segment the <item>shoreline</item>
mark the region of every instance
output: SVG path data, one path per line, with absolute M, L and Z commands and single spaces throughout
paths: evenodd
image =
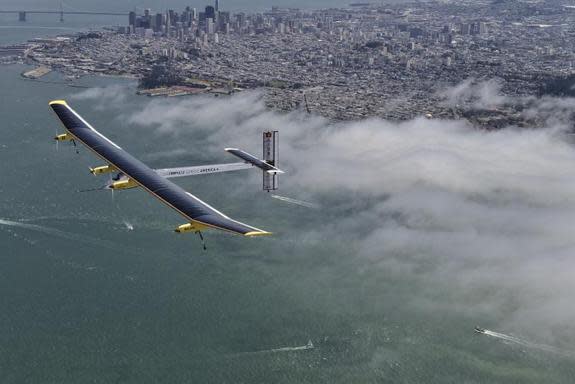
M 15 61 L 47 67 L 66 76 L 79 77 L 90 75 L 127 78 L 140 81 L 140 94 L 169 97 L 202 93 L 230 94 L 243 89 L 256 89 L 264 92 L 266 107 L 281 111 L 302 109 L 334 121 L 356 120 L 372 117 L 398 121 L 424 116 L 429 118 L 454 119 L 464 118 L 486 129 L 497 129 L 505 125 L 536 126 L 538 122 L 522 116 L 523 100 L 539 96 L 543 89 L 567 76 L 575 76 L 561 65 L 548 66 L 553 55 L 544 60 L 532 60 L 543 48 L 549 56 L 559 53 L 567 58 L 570 53 L 552 46 L 540 47 L 536 43 L 546 41 L 547 35 L 561 33 L 561 26 L 541 30 L 498 20 L 496 14 L 488 9 L 461 1 L 462 9 L 436 2 L 378 6 L 373 4 L 355 9 L 337 8 L 309 11 L 275 8 L 260 15 L 244 14 L 241 24 L 227 12 L 222 13 L 229 21 L 227 25 L 204 30 L 200 20 L 162 30 L 125 28 L 77 33 L 59 37 L 34 39 L 21 47 L 21 54 Z M 525 29 L 525 42 L 533 51 L 513 46 L 493 48 L 493 42 L 516 33 Z M 471 88 L 453 100 L 445 92 L 460 86 Z M 479 105 L 481 87 L 490 87 L 493 94 Z M 455 14 L 465 22 L 446 28 L 444 24 Z M 522 5 L 503 4 L 511 10 Z M 542 14 L 538 24 L 545 24 L 546 16 Z M 473 22 L 479 16 L 488 21 Z M 418 17 L 410 16 L 416 10 Z

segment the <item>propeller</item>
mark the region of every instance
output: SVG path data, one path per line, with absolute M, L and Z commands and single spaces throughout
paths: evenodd
M 114 192 L 115 192 L 113 188 L 110 188 L 112 200 L 113 204 L 116 204 Z M 109 173 L 109 179 L 108 186 L 111 186 L 113 182 L 113 178 L 112 173 Z
M 61 141 L 57 139 L 58 135 L 58 131 L 56 127 L 55 130 L 54 138 L 56 146 L 55 149 L 56 147 L 56 152 L 59 152 L 59 141 Z
M 56 151 L 60 150 L 59 149 L 59 142 L 62 141 L 70 141 L 73 146 L 77 155 L 79 152 L 78 147 L 74 138 L 74 137 L 66 133 L 64 134 L 58 134 L 57 130 L 56 133 L 54 137 L 54 139 L 56 142 Z

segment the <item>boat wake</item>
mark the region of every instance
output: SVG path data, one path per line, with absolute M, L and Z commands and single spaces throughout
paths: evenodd
M 267 352 L 271 353 L 282 352 L 287 352 L 298 351 L 309 350 L 314 348 L 313 342 L 310 339 L 307 344 L 302 346 L 290 347 L 284 347 L 273 349 L 259 351 L 262 352 Z
M 482 334 L 496 338 L 528 348 L 533 349 L 559 354 L 563 356 L 570 357 L 575 357 L 575 352 L 563 350 L 552 346 L 530 342 L 530 341 L 501 333 L 485 329 Z
M 0 226 L 25 229 L 65 239 L 102 247 L 115 250 L 119 247 L 117 244 L 104 240 L 61 230 L 54 228 L 25 222 L 2 219 L 0 217 Z
M 288 197 L 273 194 L 271 197 L 281 201 L 305 207 L 314 209 L 318 209 L 320 205 L 311 202 L 307 202 L 302 200 L 295 199 Z
M 134 228 L 133 224 L 127 221 L 128 220 L 124 220 L 122 221 L 127 230 L 132 231 L 134 230 Z
M 242 355 L 246 355 L 267 354 L 287 352 L 292 352 L 310 350 L 315 348 L 313 343 L 310 339 L 306 345 L 291 347 L 283 347 L 271 349 L 255 351 L 251 352 L 245 352 L 237 354 L 235 356 Z

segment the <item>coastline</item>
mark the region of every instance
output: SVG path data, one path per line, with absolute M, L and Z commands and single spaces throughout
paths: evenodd
M 563 67 L 549 69 L 548 63 L 531 60 L 531 52 L 520 49 L 521 55 L 502 67 L 501 60 L 508 54 L 504 49 L 494 50 L 490 48 L 494 39 L 505 38 L 519 27 L 531 32 L 528 36 L 537 53 L 541 49 L 535 44 L 546 37 L 529 26 L 494 22 L 488 26 L 475 22 L 453 26 L 448 32 L 438 31 L 446 16 L 442 12 L 447 6 L 439 3 L 417 4 L 382 7 L 371 5 L 354 9 L 330 9 L 307 11 L 276 9 L 264 13 L 264 23 L 260 25 L 259 16 L 249 15 L 242 26 L 227 26 L 226 32 L 202 29 L 192 22 L 189 27 L 178 26 L 161 32 L 150 29 L 129 32 L 123 27 L 44 38 L 33 39 L 20 47 L 21 53 L 10 61 L 44 66 L 72 78 L 93 75 L 128 78 L 140 81 L 140 93 L 155 96 L 178 96 L 202 93 L 229 94 L 245 89 L 263 90 L 266 105 L 272 110 L 287 111 L 302 109 L 334 121 L 354 120 L 375 117 L 390 120 L 409 120 L 414 118 L 465 119 L 484 129 L 497 129 L 508 124 L 523 127 L 537 126 L 538 122 L 520 113 L 528 106 L 525 101 L 539 96 L 543 89 L 569 75 Z M 467 86 L 468 82 L 487 83 L 497 95 L 479 104 L 476 96 L 464 95 L 453 102 L 443 92 L 450 87 Z M 468 5 L 469 9 L 492 17 L 489 10 Z M 412 18 L 406 10 L 417 9 L 423 16 Z M 194 82 L 206 83 L 203 91 L 196 91 Z M 358 21 L 366 31 L 353 29 Z M 544 33 L 559 33 L 558 26 Z M 284 20 L 294 20 L 287 25 Z

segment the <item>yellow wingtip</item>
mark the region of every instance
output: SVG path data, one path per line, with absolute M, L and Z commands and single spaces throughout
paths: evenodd
M 249 237 L 260 236 L 266 236 L 271 235 L 274 233 L 263 231 L 253 231 L 251 232 L 246 233 L 243 235 Z
M 62 105 L 66 105 L 67 107 L 67 104 L 65 100 L 52 100 L 54 101 L 50 101 L 49 104 L 51 106 L 57 104 Z

